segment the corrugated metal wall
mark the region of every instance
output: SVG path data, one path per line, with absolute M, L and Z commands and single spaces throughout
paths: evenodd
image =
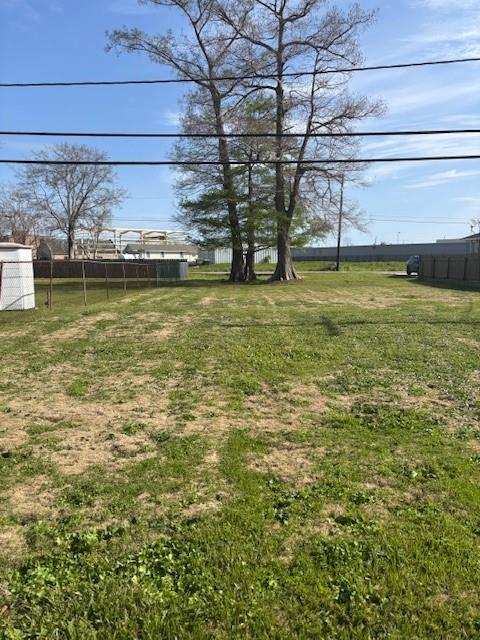
M 231 263 L 232 257 L 232 248 L 215 248 L 217 249 L 204 250 L 200 252 L 199 258 L 202 260 L 207 260 L 212 264 L 227 264 Z M 265 262 L 266 257 L 270 263 L 276 263 L 277 259 L 277 252 L 276 248 L 268 248 L 257 251 L 255 255 L 255 260 L 256 264 Z
M 370 245 L 341 247 L 341 259 L 347 261 L 383 262 L 388 261 L 406 261 L 411 255 L 459 255 L 467 253 L 467 245 L 465 241 L 450 243 L 431 243 L 384 245 Z M 335 260 L 337 251 L 336 247 L 306 247 L 292 249 L 292 255 L 295 260 L 311 261 L 316 260 Z
M 372 262 L 406 261 L 413 255 L 463 256 L 467 254 L 467 244 L 464 240 L 458 242 L 379 245 L 350 246 L 341 248 L 341 259 L 345 261 Z M 336 247 L 304 247 L 302 248 L 292 248 L 293 259 L 297 261 L 335 261 L 337 251 Z M 200 255 L 201 259 L 208 260 L 213 264 L 231 263 L 232 251 L 228 248 L 218 248 L 216 249 L 202 251 Z M 257 252 L 255 261 L 260 264 L 267 256 L 273 264 L 277 261 L 277 248 L 270 248 Z

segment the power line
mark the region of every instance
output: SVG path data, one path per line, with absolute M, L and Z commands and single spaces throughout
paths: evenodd
M 415 162 L 426 162 L 460 160 L 480 160 L 480 155 L 457 155 L 453 156 L 395 157 L 373 158 L 360 158 L 348 159 L 344 158 L 332 159 L 283 160 L 265 160 L 260 163 L 247 161 L 229 161 L 229 166 L 248 166 L 253 164 L 272 165 L 313 165 L 392 163 Z M 30 159 L 0 159 L 0 164 L 50 165 L 81 166 L 193 166 L 214 166 L 223 164 L 218 160 L 211 160 L 171 161 L 167 160 L 153 161 L 73 161 Z
M 90 137 L 113 138 L 219 138 L 218 134 L 210 133 L 166 133 L 106 132 L 88 132 L 28 131 L 0 131 L 1 136 L 60 137 Z M 362 137 L 403 136 L 455 135 L 460 134 L 480 134 L 480 129 L 443 129 L 439 130 L 414 130 L 392 131 L 340 132 L 316 132 L 307 135 L 312 138 L 339 138 Z M 276 138 L 278 134 L 270 132 L 262 132 L 260 133 L 226 133 L 221 137 L 228 138 Z M 308 134 L 304 132 L 297 133 L 288 132 L 281 134 L 281 138 L 298 138 Z
M 385 218 L 369 217 L 367 221 L 384 222 L 394 222 L 426 224 L 441 224 L 445 223 L 452 224 L 469 224 L 466 219 L 439 218 L 423 219 L 390 218 Z M 131 216 L 127 217 L 114 215 L 114 219 L 118 221 L 154 222 L 171 222 L 172 218 L 158 217 L 141 217 Z
M 457 225 L 469 225 L 468 221 L 464 220 L 460 220 L 456 221 L 452 220 L 408 220 L 396 218 L 389 219 L 379 218 L 369 218 L 367 222 L 377 222 L 394 223 L 417 224 L 440 224 Z
M 199 78 L 195 80 L 187 78 L 167 78 L 148 80 L 91 81 L 67 82 L 41 82 L 19 83 L 0 83 L 0 88 L 17 88 L 58 87 L 69 87 L 131 85 L 171 84 L 186 83 L 191 83 L 199 81 L 222 81 L 255 80 L 264 80 L 275 79 L 276 75 L 270 74 L 255 74 L 253 75 L 231 76 L 222 76 L 211 78 Z M 344 68 L 315 71 L 297 71 L 284 73 L 283 77 L 299 78 L 306 76 L 373 71 L 423 67 L 475 62 L 480 62 L 480 57 L 463 58 L 407 63 Z

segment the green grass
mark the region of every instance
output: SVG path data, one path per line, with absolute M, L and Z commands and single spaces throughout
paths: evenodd
M 404 262 L 348 262 L 342 261 L 341 266 L 341 271 L 349 272 L 350 271 L 379 271 L 383 272 L 392 271 L 399 271 L 404 272 L 406 268 Z M 323 271 L 335 271 L 335 262 L 330 260 L 323 261 L 295 261 L 295 267 L 300 272 Z M 200 265 L 197 267 L 191 267 L 191 273 L 204 272 L 202 273 L 215 272 L 229 272 L 230 268 L 230 264 L 209 264 L 207 265 Z M 257 272 L 272 272 L 274 268 L 273 263 L 262 263 L 257 264 Z
M 478 547 L 480 540 L 480 411 L 479 388 L 480 293 L 439 287 L 377 273 L 309 273 L 299 284 L 234 286 L 209 276 L 152 290 L 119 291 L 107 302 L 99 282 L 85 310 L 76 283 L 57 282 L 54 310 L 0 314 L 1 365 L 0 386 L 0 638 L 116 639 L 199 638 L 451 639 L 480 637 Z

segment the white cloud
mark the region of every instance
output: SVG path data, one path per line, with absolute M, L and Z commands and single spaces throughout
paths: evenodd
M 387 89 L 382 91 L 381 94 L 389 108 L 389 116 L 393 115 L 440 105 L 444 106 L 447 103 L 476 96 L 480 93 L 480 78 L 474 75 L 472 80 L 453 83 L 439 83 L 435 85 L 431 83 L 421 83 L 410 84 L 401 89 Z
M 456 197 L 451 199 L 454 201 L 461 202 L 465 203 L 470 204 L 480 205 L 480 197 Z
M 389 138 L 372 142 L 366 142 L 362 147 L 364 154 L 386 156 L 393 155 L 402 157 L 412 155 L 428 156 L 449 155 L 480 155 L 480 134 L 453 134 L 449 135 L 407 136 Z
M 439 186 L 450 182 L 472 177 L 480 176 L 480 170 L 471 170 L 461 171 L 455 169 L 437 173 L 428 176 L 426 180 L 408 185 L 404 185 L 406 189 L 418 189 L 429 188 Z
M 181 114 L 179 111 L 167 110 L 161 114 L 161 122 L 169 126 L 176 127 L 180 125 Z
M 452 10 L 459 10 L 459 1 L 461 1 L 461 9 L 478 8 L 478 0 L 414 0 L 413 6 L 424 6 L 431 9 Z

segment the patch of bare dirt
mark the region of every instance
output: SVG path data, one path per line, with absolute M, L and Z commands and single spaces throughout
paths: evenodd
M 53 516 L 56 512 L 53 506 L 56 497 L 57 491 L 52 488 L 47 476 L 36 476 L 36 477 L 26 480 L 10 489 L 7 495 L 10 502 L 12 512 L 17 515 L 24 516 L 44 517 Z
M 287 430 L 302 429 L 305 425 L 305 413 L 321 415 L 326 412 L 330 407 L 332 400 L 323 395 L 315 385 L 303 385 L 297 384 L 291 386 L 288 390 L 273 394 L 264 393 L 261 397 L 255 396 L 246 400 L 245 405 L 248 426 L 257 431 L 268 433 L 277 433 Z
M 378 522 L 383 523 L 387 522 L 390 516 L 390 513 L 388 509 L 384 504 L 378 503 L 371 503 L 373 504 L 364 505 L 363 510 L 367 517 Z
M 5 452 L 14 450 L 25 444 L 29 437 L 24 428 L 25 426 L 25 421 L 22 415 L 12 411 L 11 413 L 5 414 L 0 414 L 0 452 Z
M 473 451 L 476 453 L 480 454 L 480 441 L 479 439 L 475 439 L 467 442 L 467 446 Z
M 52 416 L 59 426 L 54 435 L 59 439 L 53 452 L 41 449 L 41 456 L 49 456 L 52 461 L 56 463 L 61 471 L 68 474 L 79 474 L 96 464 L 120 464 L 120 461 L 144 454 L 146 448 L 152 443 L 147 433 L 154 429 L 168 430 L 173 428 L 166 411 L 166 400 L 163 392 L 150 394 L 137 394 L 133 399 L 117 404 L 93 401 L 86 402 L 58 393 L 50 395 L 47 403 L 43 397 L 35 396 L 15 400 L 11 403 L 13 414 L 5 414 L 6 421 L 2 426 L 11 435 L 8 439 L 0 437 L 0 446 L 4 448 L 25 444 L 28 440 L 27 427 L 34 422 L 51 422 Z M 126 424 L 140 422 L 145 425 L 145 429 L 134 435 L 127 435 L 121 432 Z M 75 426 L 67 428 L 62 426 L 62 422 Z M 42 445 L 33 445 L 33 451 Z
M 86 337 L 91 329 L 100 321 L 112 321 L 118 318 L 118 315 L 110 312 L 104 312 L 86 316 L 72 323 L 67 327 L 47 334 L 40 339 L 40 344 L 47 344 L 66 341 L 73 339 L 80 339 Z
M 9 560 L 14 560 L 20 557 L 26 546 L 21 526 L 13 526 L 0 530 L 0 555 Z
M 219 455 L 217 449 L 210 451 L 205 458 L 204 462 L 207 467 L 217 467 L 219 462 Z
M 61 472 L 66 475 L 79 475 L 88 470 L 91 466 L 100 465 L 108 466 L 111 471 L 116 470 L 134 458 L 138 461 L 156 455 L 150 439 L 144 434 L 129 436 L 119 433 L 100 432 L 95 430 L 91 431 L 84 430 L 80 431 L 70 429 L 64 432 L 60 449 L 51 453 L 50 458 L 58 467 Z
M 165 340 L 171 337 L 175 334 L 175 330 L 173 326 L 165 326 L 155 330 L 148 332 L 147 336 L 149 342 L 156 340 Z
M 190 505 L 182 511 L 183 516 L 187 518 L 198 518 L 211 512 L 220 509 L 221 503 L 217 500 L 212 500 L 207 502 L 201 503 L 192 504 Z
M 307 455 L 306 450 L 292 445 L 280 448 L 276 448 L 261 458 L 255 459 L 250 466 L 257 471 L 265 473 L 270 473 L 286 481 L 291 482 L 298 486 L 302 486 L 316 482 L 319 478 L 313 471 L 313 465 L 312 461 Z M 316 455 L 323 453 L 325 451 L 317 448 L 315 450 Z
M 217 299 L 213 296 L 205 296 L 197 303 L 201 306 L 208 306 L 214 303 Z

